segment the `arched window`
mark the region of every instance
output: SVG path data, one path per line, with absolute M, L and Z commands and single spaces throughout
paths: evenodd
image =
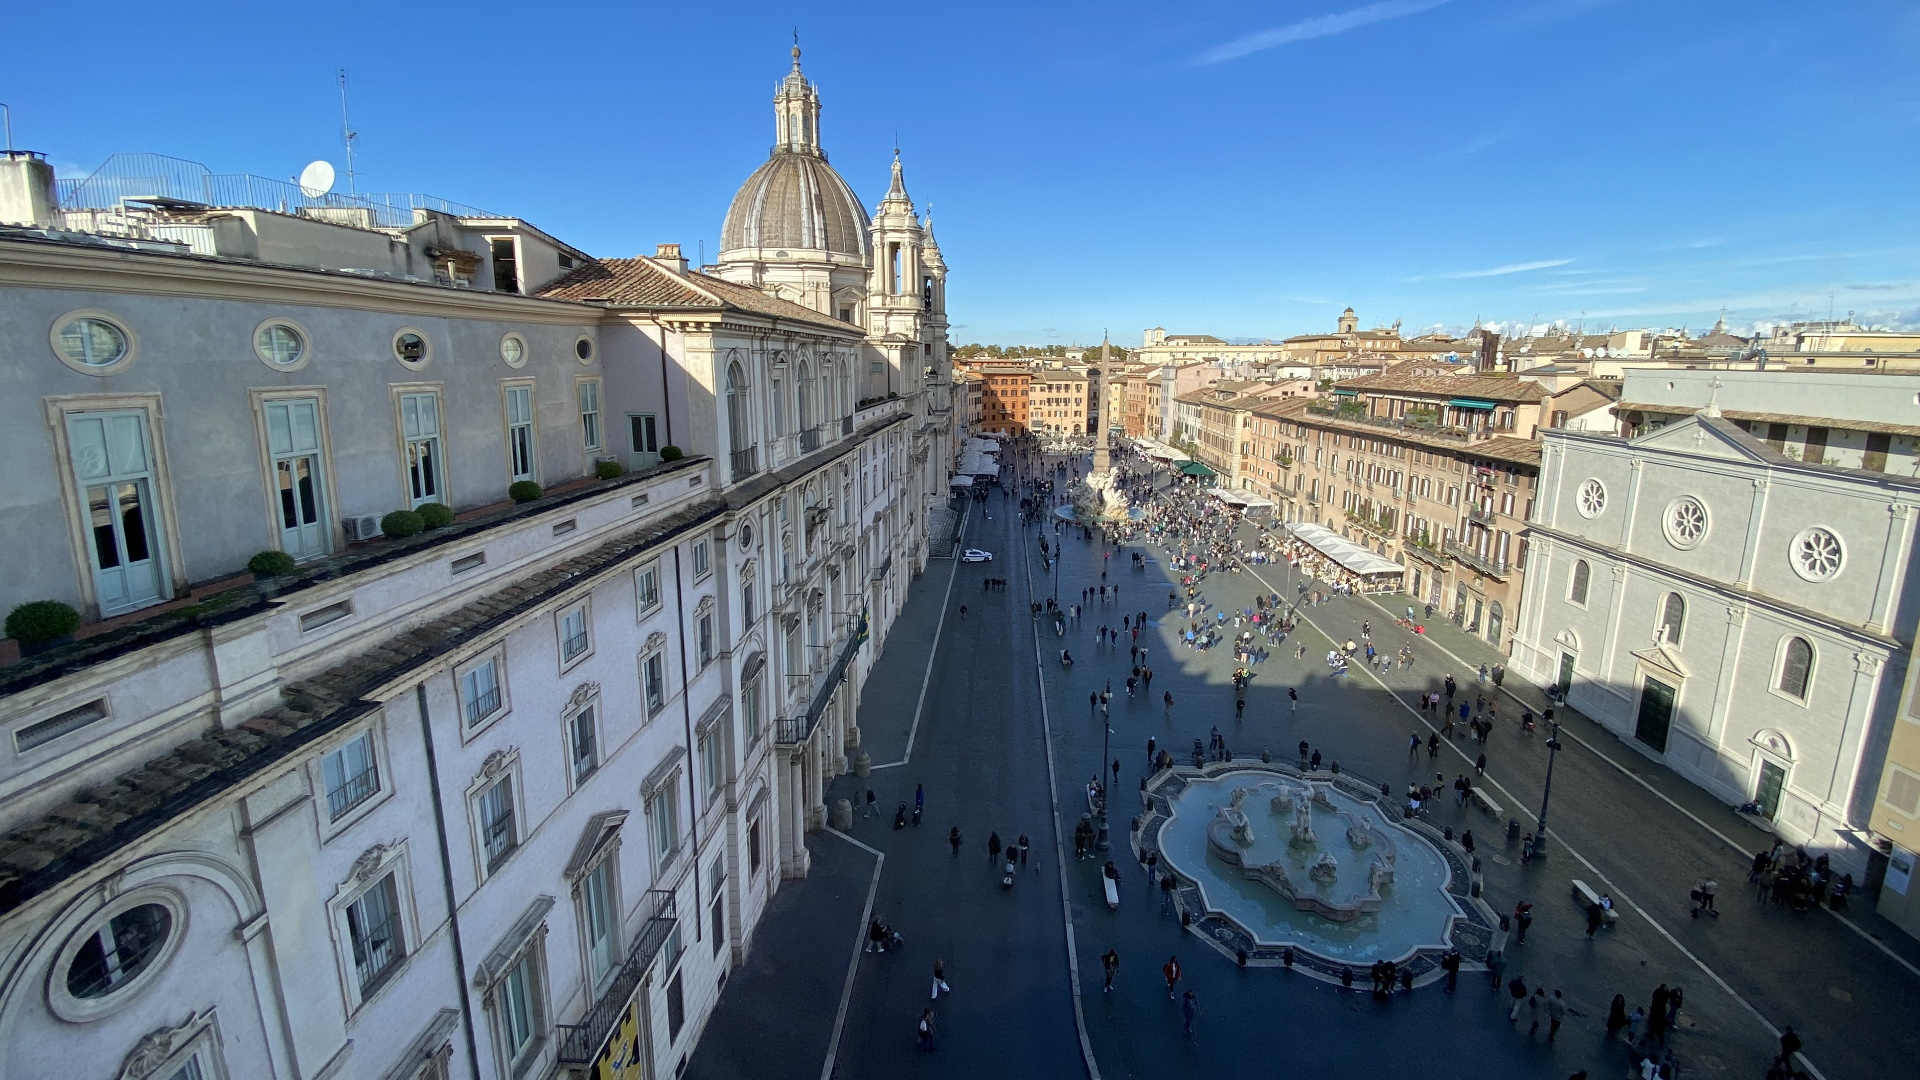
M 752 442 L 750 425 L 748 388 L 743 371 L 737 361 L 729 363 L 726 376 L 726 389 L 729 441 L 729 449 L 736 453 L 748 449 Z
M 1662 642 L 1678 647 L 1681 641 L 1685 616 L 1685 600 L 1676 592 L 1667 594 L 1663 606 L 1660 626 Z
M 1584 605 L 1588 600 L 1591 572 L 1589 563 L 1584 560 L 1577 560 L 1572 569 L 1569 593 L 1569 600 L 1574 603 Z
M 1809 685 L 1813 655 L 1812 645 L 1805 639 L 1797 636 L 1788 639 L 1783 650 L 1777 686 L 1778 690 L 1795 698 L 1806 699 Z

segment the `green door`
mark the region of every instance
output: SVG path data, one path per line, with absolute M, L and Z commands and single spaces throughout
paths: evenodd
M 1574 656 L 1565 652 L 1560 655 L 1559 671 L 1557 682 L 1558 693 L 1563 699 L 1570 689 L 1574 673 Z
M 1644 680 L 1635 733 L 1636 738 L 1657 751 L 1665 753 L 1671 722 L 1676 689 L 1649 677 Z
M 1785 769 L 1770 761 L 1762 761 L 1755 799 L 1762 816 L 1770 820 L 1775 819 L 1786 774 Z

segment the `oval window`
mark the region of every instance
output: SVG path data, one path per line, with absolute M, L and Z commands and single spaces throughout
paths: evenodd
M 500 349 L 502 359 L 510 367 L 519 368 L 524 364 L 526 356 L 526 346 L 524 340 L 517 334 L 508 334 L 501 340 Z
M 738 536 L 738 545 L 743 550 L 750 550 L 753 539 L 753 531 L 751 525 L 743 522 L 740 526 Z
M 84 941 L 69 964 L 65 977 L 67 992 L 76 999 L 98 999 L 113 993 L 139 976 L 154 961 L 168 941 L 173 927 L 173 915 L 164 905 L 148 903 L 138 905 L 111 917 Z
M 79 317 L 67 321 L 58 328 L 56 339 L 62 356 L 70 364 L 85 369 L 105 368 L 119 363 L 129 355 L 129 341 L 127 333 L 120 327 L 105 319 L 96 317 Z
M 275 367 L 287 367 L 295 365 L 305 356 L 306 350 L 305 340 L 297 329 L 288 324 L 280 322 L 269 322 L 258 329 L 255 336 L 254 346 L 261 359 Z
M 594 351 L 593 342 L 585 336 L 578 338 L 575 344 L 575 350 L 577 358 L 584 363 L 592 360 Z
M 402 331 L 393 338 L 393 349 L 397 358 L 401 363 L 411 366 L 419 366 L 427 361 L 430 347 L 422 334 L 412 331 Z

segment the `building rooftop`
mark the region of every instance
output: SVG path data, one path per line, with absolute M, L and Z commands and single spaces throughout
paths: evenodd
M 1470 398 L 1518 404 L 1541 402 L 1549 395 L 1545 388 L 1534 382 L 1512 378 L 1475 375 L 1421 375 L 1390 369 L 1381 373 L 1346 380 L 1336 385 L 1336 390 L 1376 391 L 1453 398 Z
M 1316 399 L 1293 398 L 1289 399 L 1265 399 L 1252 410 L 1254 414 L 1266 419 L 1309 424 L 1318 428 L 1393 440 L 1458 457 L 1477 457 L 1536 468 L 1540 461 L 1540 446 L 1537 441 L 1510 436 L 1497 436 L 1481 439 L 1451 437 L 1410 427 L 1393 427 L 1342 418 L 1310 410 Z
M 791 320 L 859 336 L 859 327 L 752 288 L 695 272 L 675 273 L 649 257 L 599 259 L 572 270 L 534 294 L 545 299 L 716 312 L 730 308 L 779 319 Z

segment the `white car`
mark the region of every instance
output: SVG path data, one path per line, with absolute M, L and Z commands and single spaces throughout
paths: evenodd
M 993 558 L 993 553 L 984 550 L 969 548 L 964 551 L 961 561 L 970 563 L 983 562 L 991 562 Z

